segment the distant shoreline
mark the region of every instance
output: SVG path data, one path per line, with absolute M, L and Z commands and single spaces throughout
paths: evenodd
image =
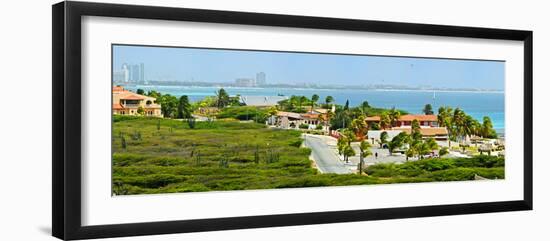
M 311 87 L 285 86 L 273 86 L 251 87 L 223 85 L 215 86 L 205 86 L 183 85 L 140 85 L 142 84 L 134 85 L 136 84 L 126 85 L 122 85 L 131 88 L 145 87 L 146 88 L 179 88 L 183 89 L 192 88 L 205 88 L 203 89 L 212 88 L 241 89 L 281 89 L 304 90 L 311 90 L 332 91 L 341 89 L 362 91 L 360 90 L 373 91 L 403 92 L 419 92 L 452 93 L 486 93 L 503 94 L 506 92 L 503 90 L 474 90 L 452 89 L 425 89 L 389 88 L 379 88 L 357 87 L 352 86 L 346 87 Z

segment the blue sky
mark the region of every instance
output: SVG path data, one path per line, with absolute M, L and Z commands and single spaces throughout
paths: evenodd
M 429 86 L 437 88 L 471 88 L 504 90 L 504 62 L 494 61 L 454 60 L 446 59 L 340 55 L 330 54 L 319 54 L 255 51 L 207 49 L 134 46 L 127 46 L 115 45 L 113 49 L 113 67 L 115 71 L 120 69 L 123 63 L 135 64 L 140 63 L 145 63 L 145 76 L 147 80 L 165 80 L 219 82 L 232 82 L 237 78 L 253 78 L 257 72 L 265 72 L 267 76 L 266 81 L 271 84 L 278 83 L 310 83 L 322 85 L 365 85 L 378 84 L 420 86 Z

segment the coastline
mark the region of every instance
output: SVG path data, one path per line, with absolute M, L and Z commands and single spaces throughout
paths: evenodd
M 243 86 L 221 85 L 204 86 L 194 85 L 145 85 L 139 84 L 135 85 L 133 84 L 131 85 L 123 85 L 130 89 L 143 87 L 148 89 L 152 88 L 159 89 L 157 88 L 178 89 L 189 89 L 196 88 L 200 89 L 221 88 L 227 89 L 260 90 L 285 89 L 290 90 L 310 90 L 329 91 L 342 90 L 365 91 L 370 91 L 407 92 L 448 93 L 487 93 L 504 94 L 504 90 L 473 90 L 451 89 L 441 89 L 437 88 L 431 89 L 421 89 L 393 88 L 373 88 L 353 86 L 345 86 L 323 87 L 306 87 L 274 86 Z

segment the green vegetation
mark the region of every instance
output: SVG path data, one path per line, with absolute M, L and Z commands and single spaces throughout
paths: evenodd
M 178 108 L 177 106 L 177 118 L 183 119 L 187 119 L 192 117 L 191 113 L 192 113 L 191 105 L 190 105 L 189 101 L 188 96 L 184 95 L 179 98 Z
M 364 158 L 369 156 L 373 154 L 372 153 L 370 149 L 371 147 L 370 143 L 368 141 L 362 140 L 364 141 L 361 141 L 359 146 L 360 152 L 360 161 L 358 167 L 358 173 L 361 174 L 363 173 L 364 159 Z
M 217 190 L 255 189 L 273 187 L 297 177 L 316 174 L 316 170 L 311 167 L 311 162 L 308 158 L 311 150 L 300 147 L 302 140 L 298 131 L 267 129 L 264 125 L 253 123 L 243 123 L 235 121 L 195 122 L 193 130 L 186 122 L 168 119 L 148 118 L 128 118 L 123 121 L 117 116 L 118 121 L 114 123 L 113 136 L 113 193 L 119 194 L 156 193 Z M 138 131 L 141 138 L 128 138 Z
M 480 155 L 472 158 L 456 158 L 452 159 L 440 158 L 432 158 L 411 162 L 407 162 L 403 164 L 378 164 L 367 167 L 365 172 L 372 177 L 387 178 L 408 178 L 412 177 L 422 179 L 427 179 L 433 181 L 450 181 L 473 180 L 475 175 L 478 175 L 490 179 L 504 179 L 504 158 L 484 155 Z
M 354 150 L 351 145 L 351 142 L 355 141 L 357 137 L 356 136 L 351 130 L 345 129 L 341 134 L 340 138 L 338 140 L 337 145 L 338 151 L 340 155 L 343 155 L 344 159 L 345 162 L 349 162 L 349 158 L 350 156 L 354 156 L 356 154 Z
M 189 122 L 158 118 L 115 116 L 113 132 L 113 193 L 117 195 L 152 193 L 191 192 L 218 190 L 235 190 L 325 186 L 442 181 L 459 180 L 471 180 L 475 174 L 488 178 L 504 178 L 504 159 L 495 157 L 481 156 L 469 159 L 428 159 L 402 164 L 381 164 L 369 166 L 364 169 L 369 176 L 350 174 L 319 174 L 309 159 L 310 150 L 302 147 L 301 131 L 270 129 L 261 124 L 219 120 L 214 122 L 198 121 L 193 124 L 194 128 L 190 128 Z M 363 142 L 360 150 L 363 157 L 370 155 L 367 142 Z
M 454 110 L 450 107 L 440 107 L 438 110 L 438 122 L 439 126 L 446 128 L 449 134 L 449 147 L 451 146 L 450 141 L 452 140 L 459 141 L 461 145 L 465 145 L 464 144 L 466 137 L 474 135 L 479 136 L 485 138 L 496 138 L 497 136 L 496 132 L 493 128 L 492 122 L 488 116 L 483 117 L 483 124 L 476 120 L 472 117 L 468 115 L 462 110 L 459 108 L 455 108 Z
M 452 159 L 423 157 L 439 148 L 434 139 L 422 139 L 418 120 L 413 120 L 411 134 L 403 132 L 390 140 L 386 131 L 382 132 L 379 146 L 387 145 L 391 153 L 395 151 L 403 152 L 407 158 L 416 156 L 418 160 L 401 164 L 378 164 L 365 167 L 364 158 L 372 155 L 370 143 L 363 139 L 370 129 L 390 129 L 405 112 L 394 108 L 388 109 L 371 107 L 366 100 L 356 107 L 351 107 L 348 100 L 342 105 L 334 105 L 334 98 L 328 95 L 323 102 L 317 94 L 310 96 L 293 96 L 270 108 L 243 106 L 239 103 L 240 96 L 232 97 L 222 88 L 212 96 L 191 104 L 187 96 L 177 97 L 153 91 L 145 93 L 142 89 L 137 92 L 157 98 L 157 103 L 162 105 L 161 110 L 164 118 L 144 117 L 143 110 L 138 110 L 139 116 L 114 115 L 113 120 L 113 173 L 112 188 L 115 195 L 154 193 L 189 192 L 220 190 L 237 190 L 349 185 L 443 181 L 473 180 L 476 175 L 491 179 L 504 178 L 504 159 L 500 157 L 484 156 Z M 303 147 L 302 133 L 324 134 L 323 125 L 334 130 L 338 129 L 340 134 L 337 145 L 339 153 L 344 156 L 344 161 L 349 162 L 349 157 L 356 156 L 356 149 L 352 148 L 352 142 L 359 142 L 358 174 L 319 174 L 309 157 L 311 150 Z M 496 137 L 491 121 L 487 116 L 481 124 L 460 110 L 441 107 L 438 114 L 439 124 L 448 129 L 453 140 L 464 140 L 466 136 L 477 135 L 488 138 Z M 279 111 L 306 112 L 319 106 L 328 109 L 326 115 L 319 115 L 321 123 L 312 131 L 307 124 L 300 124 L 301 131 L 265 128 L 265 122 Z M 215 110 L 207 114 L 208 119 L 202 118 L 195 119 L 192 114 L 204 107 Z M 381 116 L 381 122 L 367 126 L 365 118 L 374 115 Z M 426 114 L 434 113 L 430 104 L 423 109 Z M 439 150 L 440 157 L 448 153 L 449 148 L 443 148 Z
M 431 104 L 426 104 L 422 111 L 425 115 L 432 115 L 434 114 L 433 109 Z
M 219 118 L 230 118 L 239 120 L 246 121 L 252 120 L 259 123 L 264 123 L 269 116 L 268 109 L 258 108 L 259 107 L 241 106 L 234 106 L 223 108 L 217 116 Z

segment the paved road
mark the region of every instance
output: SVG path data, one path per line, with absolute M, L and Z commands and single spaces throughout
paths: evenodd
M 321 173 L 328 173 L 345 174 L 352 172 L 340 161 L 338 157 L 322 139 L 309 135 L 305 136 L 305 145 L 312 149 L 312 156 L 315 161 L 316 165 Z

